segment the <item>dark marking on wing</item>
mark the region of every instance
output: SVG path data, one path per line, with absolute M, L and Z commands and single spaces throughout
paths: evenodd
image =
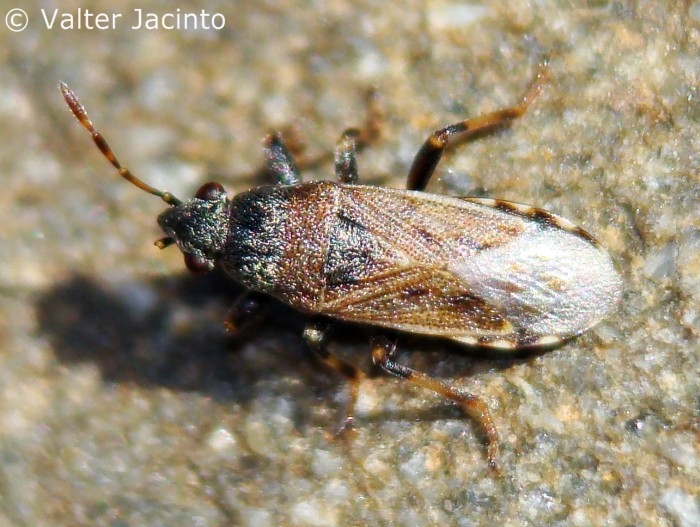
M 601 246 L 596 238 L 579 226 L 564 218 L 543 209 L 526 205 L 497 199 L 483 198 L 472 198 L 468 197 L 463 199 L 475 203 L 491 206 L 496 209 L 506 212 L 511 215 L 522 217 L 537 223 L 540 227 L 545 228 L 560 229 L 571 233 L 585 240 L 594 246 L 600 248 Z
M 383 272 L 391 266 L 394 259 L 388 254 L 381 240 L 376 238 L 364 225 L 341 210 L 337 215 L 332 224 L 329 233 L 329 241 L 323 273 L 326 288 L 350 284 L 354 284 L 377 273 Z
M 529 212 L 527 216 L 540 225 L 540 226 L 548 228 L 559 228 L 559 224 L 554 216 L 550 213 L 542 209 L 533 207 Z
M 592 235 L 580 227 L 576 226 L 576 228 L 572 229 L 570 232 L 586 240 L 593 245 L 597 247 L 601 247 L 600 242 Z

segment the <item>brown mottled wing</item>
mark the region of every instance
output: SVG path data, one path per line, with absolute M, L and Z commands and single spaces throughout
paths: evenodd
M 488 334 L 509 334 L 512 329 L 509 323 L 491 306 L 479 298 L 470 294 L 464 286 L 449 273 L 420 266 L 401 269 L 395 273 L 376 275 L 345 288 L 342 294 L 323 311 L 341 319 L 362 322 L 414 332 L 437 335 Z
M 470 285 L 449 269 L 447 262 L 460 261 L 476 253 L 505 243 L 523 230 L 522 220 L 492 209 L 455 198 L 373 187 L 347 186 L 341 191 L 336 218 L 331 231 L 324 275 L 326 283 L 321 309 L 324 313 L 345 320 L 362 322 L 414 332 L 455 337 L 463 335 L 508 335 L 514 330 L 497 308 L 470 291 Z

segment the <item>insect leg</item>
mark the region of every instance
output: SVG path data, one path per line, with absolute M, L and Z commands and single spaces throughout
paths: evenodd
M 269 302 L 269 297 L 252 291 L 247 291 L 239 296 L 227 314 L 224 324 L 227 331 L 236 335 L 243 333 L 250 329 L 262 320 Z
M 460 404 L 465 413 L 481 425 L 486 435 L 488 460 L 491 468 L 498 471 L 497 459 L 499 448 L 498 434 L 495 425 L 492 420 L 486 403 L 479 397 L 433 378 L 427 375 L 395 362 L 392 358 L 395 351 L 396 345 L 384 336 L 374 337 L 372 344 L 372 357 L 375 364 L 379 365 L 382 369 L 391 374 L 433 391 Z
M 269 135 L 265 138 L 264 145 L 267 167 L 269 171 L 277 180 L 281 185 L 295 185 L 301 182 L 300 173 L 292 156 L 279 133 L 274 133 Z
M 377 91 L 373 88 L 366 91 L 366 113 L 365 120 L 362 126 L 358 131 L 358 135 L 356 139 L 357 150 L 361 150 L 378 140 L 381 135 L 381 129 L 384 116 L 378 101 L 379 97 Z
M 471 135 L 501 126 L 509 125 L 514 120 L 524 115 L 530 105 L 539 94 L 546 78 L 546 61 L 543 61 L 540 65 L 536 76 L 522 100 L 519 104 L 449 125 L 432 133 L 424 143 L 418 152 L 409 171 L 407 182 L 407 190 L 424 190 L 428 183 L 444 151 L 453 136 L 465 133 Z
M 311 323 L 304 329 L 304 337 L 310 348 L 318 358 L 331 368 L 347 378 L 350 383 L 350 391 L 348 404 L 344 421 L 340 428 L 339 434 L 351 428 L 354 422 L 354 410 L 359 390 L 360 381 L 365 374 L 355 367 L 329 352 L 326 345 L 328 326 L 327 324 Z
M 360 134 L 359 130 L 352 128 L 344 131 L 336 146 L 335 155 L 335 174 L 338 181 L 342 183 L 355 184 L 359 181 L 356 153 L 356 141 Z
M 336 178 L 342 183 L 355 184 L 359 182 L 356 153 L 379 139 L 381 132 L 381 123 L 384 117 L 377 102 L 378 98 L 376 90 L 370 89 L 366 93 L 367 112 L 363 126 L 359 128 L 350 128 L 345 130 L 336 145 L 335 154 L 335 170 Z

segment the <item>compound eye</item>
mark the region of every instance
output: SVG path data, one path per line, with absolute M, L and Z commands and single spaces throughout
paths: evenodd
M 209 201 L 216 201 L 220 200 L 225 191 L 223 187 L 220 183 L 216 182 L 208 182 L 200 187 L 195 194 L 195 198 L 204 200 Z
M 185 253 L 184 256 L 184 261 L 187 268 L 192 272 L 198 274 L 202 274 L 213 270 L 214 266 L 212 261 L 204 257 Z

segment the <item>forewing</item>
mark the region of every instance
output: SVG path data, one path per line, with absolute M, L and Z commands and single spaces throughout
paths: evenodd
M 329 292 L 335 300 L 327 303 L 324 312 L 345 320 L 368 323 L 417 333 L 455 337 L 463 335 L 505 335 L 512 331 L 511 325 L 499 313 L 497 309 L 470 293 L 466 287 L 450 273 L 419 265 L 400 268 L 394 272 L 370 277 L 353 284 L 339 285 Z
M 523 231 L 522 220 L 461 199 L 404 191 L 394 191 L 373 187 L 346 187 L 341 194 L 337 216 L 331 231 L 325 272 L 326 284 L 321 310 L 325 313 L 345 320 L 369 323 L 413 332 L 454 337 L 470 335 L 500 336 L 510 334 L 514 329 L 497 307 L 478 296 L 462 278 L 448 268 L 448 262 L 465 260 L 477 253 L 505 243 Z

